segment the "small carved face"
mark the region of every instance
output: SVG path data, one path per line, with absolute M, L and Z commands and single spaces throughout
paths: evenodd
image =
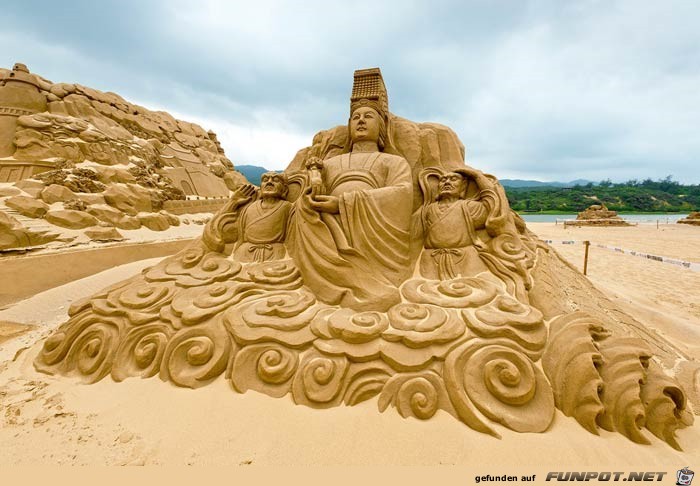
M 380 128 L 380 115 L 373 108 L 366 106 L 362 106 L 353 112 L 350 119 L 350 135 L 353 142 L 364 141 L 372 141 L 376 142 L 379 140 Z
M 456 198 L 464 197 L 466 194 L 467 182 L 461 174 L 453 172 L 449 172 L 440 177 L 438 184 L 438 192 L 440 198 L 448 196 L 458 197 Z
M 264 197 L 283 197 L 286 191 L 286 183 L 285 176 L 282 174 L 272 172 L 263 174 L 261 178 L 261 195 Z

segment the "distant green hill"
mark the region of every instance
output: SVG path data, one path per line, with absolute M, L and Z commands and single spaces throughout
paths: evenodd
M 669 177 L 654 182 L 650 179 L 642 181 L 633 180 L 625 183 L 613 183 L 604 180 L 596 185 L 592 183 L 570 187 L 505 187 L 510 206 L 517 211 L 581 212 L 590 205 L 604 203 L 609 209 L 621 212 L 685 212 L 700 209 L 700 185 L 682 185 Z
M 505 187 L 512 187 L 516 188 L 525 187 L 571 187 L 575 185 L 583 185 L 593 182 L 591 181 L 582 179 L 578 179 L 570 182 L 545 182 L 533 180 L 509 179 L 501 179 L 499 182 Z M 253 184 L 259 185 L 261 175 L 269 170 L 263 167 L 251 165 L 236 165 L 235 169 L 240 172 Z
M 243 174 L 250 183 L 254 184 L 259 186 L 261 177 L 263 173 L 268 172 L 268 169 L 262 167 L 250 165 L 236 165 L 235 169 Z
M 568 182 L 560 182 L 556 181 L 550 182 L 545 182 L 534 180 L 508 179 L 500 179 L 499 182 L 505 187 L 512 187 L 516 188 L 525 187 L 572 187 L 576 185 L 584 185 L 590 183 L 597 184 L 594 182 L 583 179 L 579 179 Z
M 566 182 L 544 182 L 532 180 L 508 179 L 499 180 L 505 189 L 511 208 L 517 211 L 574 213 L 582 211 L 591 205 L 603 203 L 610 209 L 621 212 L 687 212 L 700 209 L 700 185 L 682 185 L 669 177 L 656 181 L 649 179 L 642 181 L 632 180 L 625 183 L 612 183 L 608 180 L 597 183 L 582 179 Z M 259 186 L 261 175 L 269 170 L 260 166 L 246 165 L 238 165 L 234 167 L 245 176 L 250 182 Z

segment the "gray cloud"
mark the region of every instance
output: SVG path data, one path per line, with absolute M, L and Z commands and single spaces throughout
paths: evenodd
M 541 180 L 659 178 L 672 173 L 678 181 L 699 183 L 700 138 L 696 134 L 700 121 L 700 32 L 695 25 L 700 12 L 697 2 L 505 1 L 302 2 L 264 1 L 60 2 L 22 1 L 4 3 L 0 64 L 6 67 L 19 60 L 51 80 L 73 82 L 116 93 L 140 104 L 173 112 L 220 132 L 220 139 L 234 163 L 263 163 L 280 169 L 318 130 L 345 122 L 353 69 L 380 65 L 388 85 L 392 112 L 417 121 L 434 121 L 452 126 L 466 145 L 469 163 L 501 177 L 537 178 Z

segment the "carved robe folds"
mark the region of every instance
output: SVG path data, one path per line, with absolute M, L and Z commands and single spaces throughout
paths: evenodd
M 482 202 L 460 200 L 450 204 L 432 203 L 423 210 L 422 216 L 425 235 L 425 247 L 420 260 L 420 274 L 428 279 L 447 280 L 460 276 L 471 277 L 488 270 L 487 266 L 482 261 L 475 245 L 477 243 L 475 229 L 483 227 L 487 217 L 488 211 Z
M 249 205 L 243 210 L 239 220 L 240 227 L 239 232 L 239 242 L 234 252 L 235 259 L 242 262 L 262 262 L 270 260 L 282 259 L 285 255 L 284 243 L 288 216 L 292 204 L 284 200 L 278 200 L 275 206 L 271 208 L 263 208 L 262 200 L 257 200 Z
M 322 301 L 358 310 L 384 310 L 401 301 L 398 286 L 410 275 L 412 267 L 409 254 L 410 227 L 412 203 L 412 182 L 410 166 L 402 157 L 379 152 L 366 152 L 340 155 L 324 161 L 323 178 L 330 195 L 339 197 L 339 214 L 319 213 L 310 208 L 306 197 L 300 197 L 295 203 L 290 219 L 287 241 L 289 250 L 302 274 L 305 282 Z

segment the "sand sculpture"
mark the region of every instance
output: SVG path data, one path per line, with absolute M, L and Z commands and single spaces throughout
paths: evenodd
M 53 233 L 46 231 L 34 231 L 24 227 L 13 217 L 3 212 L 0 212 L 0 248 L 18 248 L 43 244 L 48 242 L 53 241 L 59 237 L 58 233 Z
M 114 93 L 106 93 L 76 84 L 53 83 L 30 72 L 24 64 L 17 63 L 11 71 L 0 70 L 0 158 L 0 182 L 12 182 L 26 179 L 49 170 L 69 169 L 85 161 L 99 174 L 102 183 L 111 177 L 129 179 L 121 182 L 135 182 L 141 177 L 149 177 L 149 169 L 156 169 L 176 187 L 186 193 L 207 196 L 229 196 L 222 179 L 223 173 L 233 168 L 213 132 L 206 132 L 198 125 L 178 120 L 164 112 L 154 112 L 128 102 Z M 118 173 L 130 169 L 131 177 Z M 54 179 L 60 179 L 61 174 L 54 174 Z
M 92 228 L 85 235 L 94 234 L 100 224 L 120 229 L 136 229 L 142 225 L 157 230 L 167 228 L 173 219 L 167 214 L 159 214 L 168 200 L 185 200 L 187 195 L 228 198 L 230 190 L 246 180 L 226 157 L 214 132 L 206 132 L 198 125 L 178 120 L 164 112 L 154 112 L 128 102 L 114 93 L 105 93 L 76 84 L 53 83 L 29 71 L 25 65 L 17 63 L 11 71 L 0 69 L 0 183 L 15 183 L 16 193 L 0 192 L 0 210 L 19 220 L 19 227 L 31 227 L 34 223 L 23 218 L 43 218 L 60 230 Z M 104 218 L 103 205 L 109 205 L 123 214 Z M 28 207 L 60 203 L 47 214 L 47 210 Z M 0 250 L 10 246 L 0 244 Z
M 575 221 L 567 221 L 567 225 L 582 226 L 592 225 L 597 226 L 630 226 L 630 224 L 623 219 L 614 211 L 608 209 L 605 204 L 601 204 L 597 205 L 591 205 L 585 210 L 579 213 Z
M 583 301 L 572 303 L 557 278 L 576 279 L 551 249 L 537 239 L 510 208 L 498 180 L 464 164 L 464 148 L 448 127 L 410 122 L 389 113 L 387 93 L 379 69 L 355 71 L 348 125 L 318 133 L 312 146 L 300 151 L 284 174 L 266 173 L 259 190 L 248 185 L 238 187 L 224 208 L 208 223 L 201 238 L 181 252 L 131 278 L 71 305 L 69 319 L 46 340 L 34 364 L 39 371 L 78 376 L 87 382 L 158 376 L 179 386 L 197 388 L 222 375 L 241 393 L 252 390 L 276 397 L 290 396 L 295 403 L 321 409 L 376 398 L 381 412 L 393 406 L 401 416 L 428 420 L 441 409 L 480 432 L 499 436 L 497 424 L 519 432 L 545 432 L 559 410 L 596 435 L 600 428 L 621 433 L 638 443 L 650 443 L 645 429 L 678 449 L 674 431 L 693 422 L 684 388 L 652 356 L 653 350 L 628 322 Z
M 696 212 L 691 212 L 686 218 L 678 220 L 678 223 L 683 224 L 695 225 L 700 226 L 700 211 L 694 211 Z

